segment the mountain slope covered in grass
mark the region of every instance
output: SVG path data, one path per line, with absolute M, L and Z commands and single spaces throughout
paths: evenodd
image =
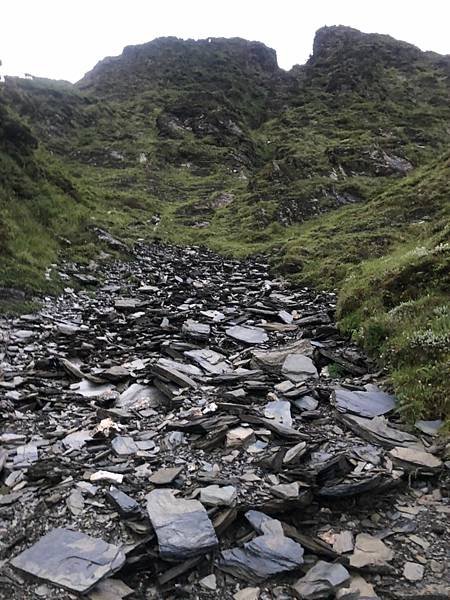
M 449 227 L 450 57 L 426 52 L 384 35 L 368 34 L 342 26 L 323 28 L 317 32 L 310 61 L 287 72 L 278 68 L 275 52 L 262 44 L 239 39 L 181 40 L 169 37 L 125 49 L 121 56 L 104 59 L 76 85 L 40 79 L 7 78 L 0 88 L 0 285 L 32 292 L 61 286 L 56 275 L 46 276 L 48 266 L 61 258 L 89 261 L 108 248 L 97 241 L 95 230 L 101 226 L 128 243 L 139 238 L 203 244 L 222 252 L 242 256 L 254 252 L 269 252 L 274 270 L 308 285 L 338 290 L 340 325 L 382 363 L 390 366 L 394 386 L 402 407 L 410 416 L 436 416 L 449 413 Z

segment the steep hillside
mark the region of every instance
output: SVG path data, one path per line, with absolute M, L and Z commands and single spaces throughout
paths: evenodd
M 58 284 L 45 279 L 46 267 L 60 256 L 85 260 L 99 255 L 94 229 L 100 225 L 126 241 L 157 236 L 169 241 L 205 244 L 222 252 L 239 255 L 270 251 L 273 268 L 302 282 L 340 291 L 339 313 L 341 326 L 393 369 L 396 390 L 410 414 L 449 410 L 442 400 L 448 390 L 444 365 L 448 356 L 448 255 L 450 104 L 450 58 L 426 52 L 383 35 L 367 34 L 342 26 L 323 28 L 317 32 L 310 61 L 287 72 L 278 68 L 275 52 L 262 44 L 238 39 L 181 40 L 165 37 L 139 46 L 127 47 L 120 56 L 103 60 L 76 85 L 40 79 L 7 78 L 0 86 L 0 249 L 1 285 L 30 290 Z M 418 368 L 422 371 L 423 389 L 417 390 Z

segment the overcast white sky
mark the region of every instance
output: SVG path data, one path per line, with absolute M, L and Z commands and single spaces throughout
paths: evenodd
M 230 37 L 238 36 L 263 42 L 277 50 L 279 65 L 286 69 L 297 63 L 304 63 L 311 52 L 314 32 L 323 25 L 343 24 L 368 32 L 385 33 L 414 44 L 425 50 L 432 50 L 444 54 L 450 54 L 450 2 L 445 0 L 158 0 L 0 0 L 0 58 L 3 62 L 0 73 L 22 75 L 26 72 L 38 76 L 77 81 L 103 57 L 120 54 L 125 45 L 142 43 L 158 37 L 172 35 L 183 38 Z

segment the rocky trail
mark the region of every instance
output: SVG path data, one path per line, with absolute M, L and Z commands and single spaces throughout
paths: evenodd
M 382 376 L 351 343 L 340 336 L 333 322 L 335 296 L 297 287 L 271 277 L 263 258 L 234 262 L 197 247 L 182 248 L 157 244 L 136 246 L 129 262 L 60 267 L 68 286 L 59 298 L 47 298 L 38 313 L 0 321 L 0 598 L 9 600 L 86 598 L 93 600 L 168 598 L 281 599 L 361 598 L 430 599 L 448 598 L 448 449 L 436 434 L 439 422 L 420 422 L 409 428 L 395 411 L 395 398 L 382 390 Z

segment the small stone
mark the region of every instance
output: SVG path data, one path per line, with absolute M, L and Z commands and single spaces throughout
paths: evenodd
M 421 468 L 434 470 L 442 467 L 442 461 L 428 452 L 412 448 L 398 447 L 394 447 L 388 454 L 394 462 L 398 462 L 402 466 L 408 466 L 412 469 L 416 469 Z
M 426 550 L 430 547 L 430 543 L 426 540 L 414 534 L 408 536 L 409 539 L 414 543 Z
M 426 420 L 420 420 L 415 423 L 415 427 L 424 433 L 429 435 L 434 436 L 438 435 L 439 431 L 443 424 L 443 420 L 437 419 L 439 420 L 424 421 Z
M 227 486 L 221 487 L 217 485 L 211 485 L 200 490 L 200 501 L 204 504 L 211 506 L 232 506 L 236 503 L 237 497 L 237 493 L 235 487 L 231 486 Z
M 301 411 L 315 411 L 320 403 L 316 399 L 311 396 L 306 395 L 301 398 L 294 401 L 294 405 Z
M 117 456 L 130 456 L 136 454 L 138 450 L 137 446 L 132 438 L 128 436 L 116 436 L 112 441 L 111 445 L 113 450 Z
M 354 553 L 350 556 L 350 565 L 357 568 L 363 567 L 369 565 L 373 566 L 382 565 L 393 558 L 393 552 L 379 539 L 365 533 L 357 534 Z
M 267 404 L 264 409 L 264 414 L 266 418 L 272 419 L 285 426 L 292 427 L 291 406 L 290 402 L 282 400 L 275 400 Z
M 133 590 L 123 582 L 120 580 L 109 578 L 98 583 L 88 596 L 89 600 L 122 600 L 132 594 Z
M 407 580 L 413 582 L 422 580 L 424 575 L 424 567 L 418 563 L 410 562 L 406 562 L 404 566 L 403 575 Z
M 217 583 L 215 574 L 210 574 L 199 581 L 199 585 L 203 588 L 207 590 L 215 591 L 217 588 Z
M 293 482 L 289 484 L 282 484 L 276 485 L 271 487 L 271 491 L 273 495 L 286 500 L 297 498 L 299 494 L 299 482 Z
M 230 448 L 239 447 L 244 446 L 250 443 L 254 440 L 254 430 L 250 428 L 242 427 L 236 427 L 236 428 L 229 430 L 226 437 L 226 446 Z
M 366 581 L 359 575 L 353 575 L 348 586 L 344 588 L 339 589 L 336 594 L 336 600 L 355 600 L 359 598 L 367 598 L 367 600 L 376 600 L 378 597 L 373 586 Z
M 164 468 L 160 469 L 154 473 L 150 476 L 149 481 L 155 485 L 167 485 L 171 483 L 180 475 L 183 470 L 183 467 L 175 467 L 171 468 Z
M 226 334 L 234 339 L 248 344 L 255 345 L 260 344 L 265 342 L 269 340 L 267 333 L 263 330 L 259 328 L 251 326 L 243 325 L 245 326 L 235 326 L 227 329 Z
M 283 463 L 287 465 L 291 465 L 297 463 L 301 457 L 306 453 L 307 447 L 306 442 L 300 442 L 288 450 L 285 455 L 283 459 Z
M 260 587 L 248 587 L 236 592 L 233 596 L 233 600 L 258 600 L 260 596 Z
M 284 377 L 294 382 L 302 382 L 309 378 L 317 378 L 318 374 L 317 370 L 312 360 L 308 356 L 301 354 L 289 354 L 284 361 L 281 369 Z
M 351 531 L 343 531 L 337 534 L 336 534 L 333 545 L 333 550 L 338 553 L 341 554 L 353 551 L 354 545 L 353 539 L 353 535 Z
M 350 575 L 343 565 L 336 563 L 330 563 L 320 560 L 307 572 L 307 574 L 295 583 L 294 589 L 299 597 L 305 600 L 312 600 L 332 597 L 338 588 L 346 584 L 350 579 Z
M 136 516 L 140 513 L 140 509 L 138 503 L 132 498 L 123 492 L 112 486 L 106 493 L 106 497 L 118 512 L 122 516 L 127 518 L 129 517 Z

